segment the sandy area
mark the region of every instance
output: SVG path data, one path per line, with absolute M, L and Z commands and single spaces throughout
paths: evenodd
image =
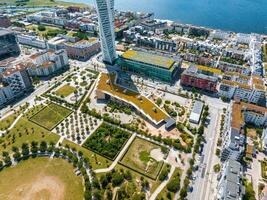
M 9 195 L 8 199 L 13 200 L 63 200 L 64 198 L 64 183 L 56 177 L 51 176 L 40 175 L 38 178 L 26 184 L 20 186 L 16 188 L 15 192 Z
M 164 155 L 161 150 L 162 149 L 159 148 L 151 150 L 150 155 L 151 157 L 157 161 L 161 161 L 164 160 Z

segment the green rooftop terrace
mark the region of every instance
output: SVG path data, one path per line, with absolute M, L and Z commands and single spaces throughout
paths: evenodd
M 153 54 L 139 51 L 129 50 L 122 55 L 122 58 L 135 61 L 140 62 L 157 66 L 162 68 L 169 69 L 173 66 L 175 62 L 173 59 L 163 56 Z

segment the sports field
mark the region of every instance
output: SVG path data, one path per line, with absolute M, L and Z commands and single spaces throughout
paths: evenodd
M 121 161 L 121 165 L 122 164 L 134 170 L 151 178 L 155 180 L 157 178 L 158 174 L 162 167 L 163 163 L 163 161 L 158 162 L 150 156 L 150 152 L 154 149 L 158 149 L 162 148 L 158 145 L 142 139 L 137 137 L 133 142 L 127 152 L 124 156 Z
M 48 159 L 50 158 L 35 158 L 24 161 L 22 161 L 16 166 L 7 168 L 0 172 L 0 200 L 19 200 L 23 199 L 34 200 L 41 200 L 39 199 L 48 200 L 83 200 L 83 188 L 82 177 L 75 175 L 73 166 L 65 160 L 60 158 Z
M 66 84 L 67 85 L 65 85 L 61 87 L 57 90 L 56 90 L 55 94 L 59 96 L 67 97 L 76 91 L 76 88 Z
M 50 104 L 46 106 L 46 107 L 36 114 L 31 117 L 30 120 L 35 123 L 49 130 L 51 130 L 59 123 L 70 114 L 71 114 L 72 111 L 68 109 L 53 103 Z

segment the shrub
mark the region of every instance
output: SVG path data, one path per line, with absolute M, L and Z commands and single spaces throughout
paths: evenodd
M 37 27 L 39 31 L 45 31 L 46 29 L 47 28 L 43 25 L 38 25 L 38 27 Z

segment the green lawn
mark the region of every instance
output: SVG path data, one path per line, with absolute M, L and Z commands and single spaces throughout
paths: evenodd
M 53 103 L 51 103 L 39 112 L 31 117 L 30 120 L 43 127 L 49 130 L 51 130 L 59 123 L 67 117 L 72 111 L 68 109 Z
M 76 144 L 65 139 L 62 145 L 65 146 L 66 144 L 70 146 L 71 148 L 75 148 L 78 151 L 82 151 L 85 157 L 88 157 L 90 159 L 90 163 L 91 165 L 93 170 L 98 169 L 104 168 L 108 168 L 111 164 L 112 162 L 109 160 L 91 151 Z
M 44 158 L 39 158 L 29 159 L 25 161 L 21 161 L 19 164 L 14 167 L 10 167 L 5 169 L 0 172 L 0 200 L 6 200 L 10 199 L 14 200 L 25 199 L 52 199 L 54 196 L 54 199 L 74 200 L 82 200 L 84 191 L 82 177 L 75 175 L 73 166 L 64 159 L 58 158 L 51 159 L 43 157 Z
M 11 151 L 12 146 L 14 146 L 21 147 L 22 143 L 29 143 L 33 141 L 35 141 L 39 142 L 43 140 L 48 141 L 46 142 L 51 142 L 51 141 L 55 143 L 59 140 L 59 136 L 53 133 L 52 133 L 45 129 L 39 126 L 34 123 L 30 122 L 27 118 L 23 117 L 17 122 L 17 123 L 14 128 L 11 129 L 9 133 L 4 136 L 0 138 L 0 152 L 5 151 Z
M 93 151 L 112 160 L 114 160 L 117 155 L 122 148 L 126 141 L 130 138 L 131 134 L 123 130 L 107 124 L 103 123 L 85 142 L 83 145 L 84 147 Z
M 0 130 L 3 130 L 1 131 L 8 129 L 16 119 L 19 115 L 19 112 L 15 112 L 17 113 L 14 113 L 8 116 L 0 121 Z
M 78 90 L 76 88 L 66 84 L 66 85 L 63 86 L 56 91 L 55 94 L 59 96 L 68 97 L 68 96 Z
M 131 145 L 124 157 L 122 158 L 121 163 L 122 164 L 130 168 L 155 180 L 156 179 L 158 174 L 162 167 L 163 163 L 163 161 L 159 162 L 150 157 L 150 154 L 151 150 L 161 148 L 160 146 L 140 138 L 136 138 Z

